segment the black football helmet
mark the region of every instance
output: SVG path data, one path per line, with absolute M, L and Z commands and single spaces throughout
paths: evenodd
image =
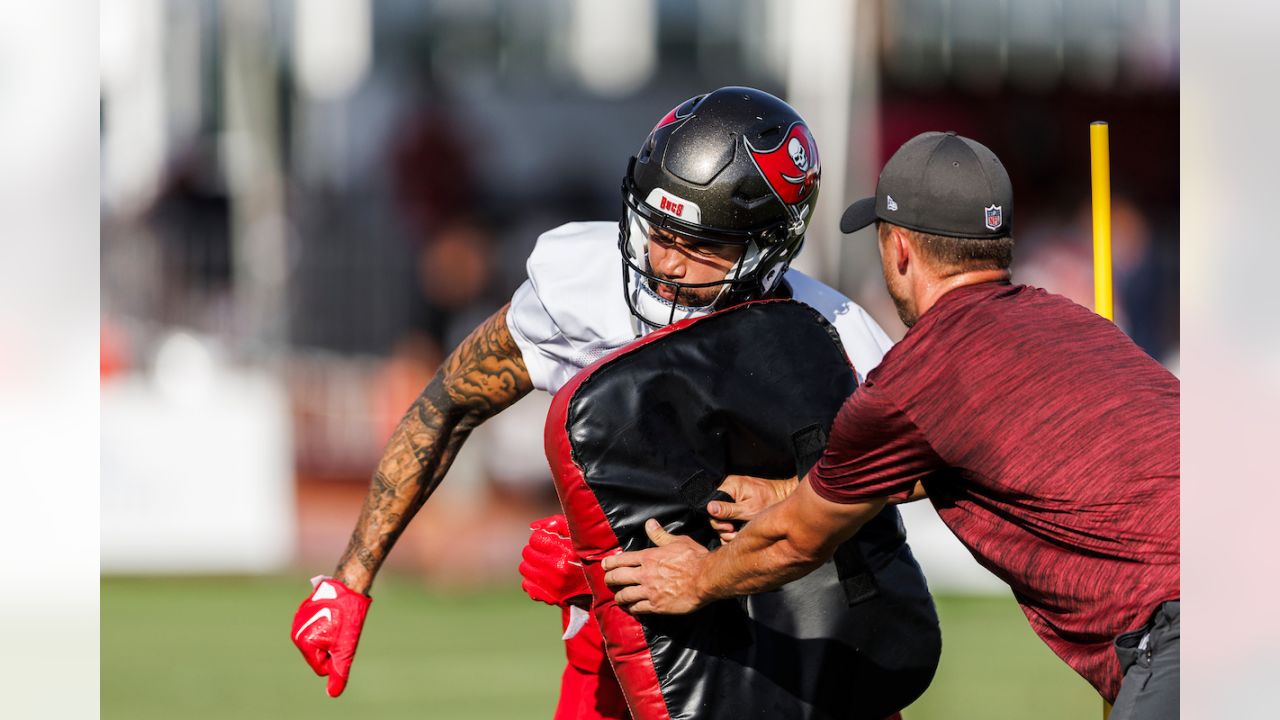
M 619 247 L 623 259 L 624 289 L 630 311 L 649 326 L 658 327 L 689 316 L 767 295 L 773 290 L 800 249 L 817 200 L 821 167 L 816 144 L 803 118 L 786 102 L 759 90 L 742 87 L 726 87 L 687 100 L 668 112 L 655 126 L 636 155 L 631 158 L 622 185 L 624 212 L 620 222 Z M 653 230 L 662 229 L 695 244 L 738 245 L 744 253 L 722 281 L 694 284 L 666 280 L 652 273 L 648 260 L 648 244 Z M 717 286 L 721 288 L 712 305 L 697 307 L 680 305 L 681 291 Z M 654 291 L 658 282 L 675 288 L 675 301 L 667 300 Z

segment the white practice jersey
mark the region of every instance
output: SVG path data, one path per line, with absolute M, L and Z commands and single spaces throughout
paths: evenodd
M 527 263 L 528 279 L 514 292 L 507 318 L 507 326 L 520 349 L 534 387 L 554 393 L 586 366 L 652 330 L 633 316 L 624 297 L 623 265 L 617 245 L 618 225 L 611 222 L 568 223 L 541 235 Z M 836 327 L 860 382 L 881 360 L 893 343 L 873 319 L 857 304 L 828 286 L 793 269 L 785 275 L 795 299 L 814 308 Z

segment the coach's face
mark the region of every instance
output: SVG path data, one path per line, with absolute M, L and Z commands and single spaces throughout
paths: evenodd
M 737 246 L 697 243 L 662 229 L 654 228 L 649 233 L 648 254 L 651 271 L 661 278 L 688 284 L 710 283 L 724 280 L 728 272 L 742 255 L 742 248 Z M 678 302 L 683 305 L 697 307 L 708 305 L 715 301 L 721 290 L 721 286 L 680 290 Z M 658 282 L 653 290 L 668 301 L 676 301 L 676 290 L 674 286 Z

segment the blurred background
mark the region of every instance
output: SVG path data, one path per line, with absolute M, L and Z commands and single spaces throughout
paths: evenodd
M 854 297 L 897 339 L 904 331 L 885 292 L 871 235 L 840 236 L 836 220 L 848 201 L 871 194 L 881 165 L 903 141 L 924 130 L 955 130 L 991 146 L 1009 168 L 1017 196 L 1015 278 L 1092 305 L 1088 123 L 1110 121 L 1117 321 L 1151 356 L 1179 372 L 1179 16 L 1175 0 L 697 0 L 274 0 L 105 0 L 100 4 L 102 712 L 106 717 L 327 717 L 354 712 L 385 717 L 550 717 L 561 664 L 557 612 L 523 598 L 515 569 L 530 520 L 558 511 L 540 441 L 548 397 L 538 392 L 480 428 L 388 560 L 350 688 L 340 704 L 327 700 L 284 636 L 309 575 L 330 572 L 345 545 L 385 438 L 445 355 L 524 280 L 524 261 L 539 234 L 567 221 L 617 219 L 625 164 L 657 119 L 685 98 L 724 85 L 752 85 L 787 99 L 807 118 L 824 155 L 823 195 L 799 267 Z M 1096 716 L 1098 697 L 1034 637 L 1006 589 L 969 558 L 924 502 L 904 509 L 911 542 L 939 599 L 945 647 L 939 678 L 906 718 Z

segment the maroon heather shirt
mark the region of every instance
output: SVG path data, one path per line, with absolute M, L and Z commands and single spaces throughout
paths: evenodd
M 808 476 L 814 491 L 827 500 L 843 503 L 906 495 L 920 479 L 942 519 L 981 564 L 1009 584 L 1036 633 L 1109 701 L 1114 701 L 1122 676 L 1111 643 L 1117 635 L 1142 626 L 1159 603 L 1179 597 L 1179 382 L 1111 323 L 1067 299 L 1033 287 L 997 282 L 957 288 L 938 299 L 845 403 L 834 424 L 826 452 Z

